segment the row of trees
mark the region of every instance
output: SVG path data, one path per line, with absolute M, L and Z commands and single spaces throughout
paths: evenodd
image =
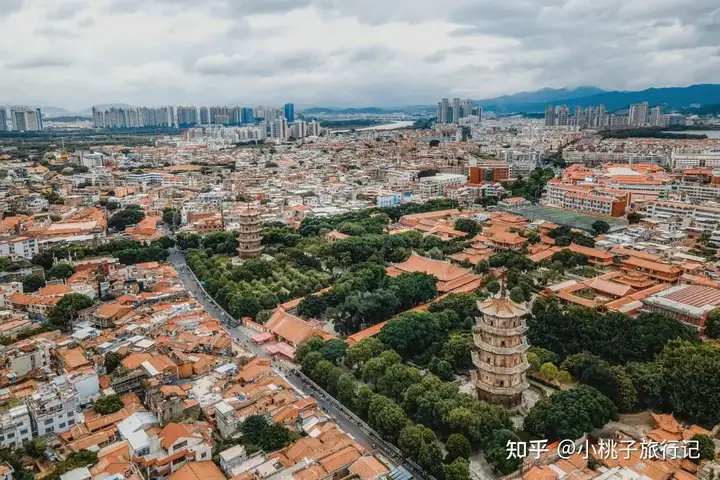
M 41 266 L 47 271 L 52 271 L 56 259 L 64 259 L 70 256 L 74 259 L 81 259 L 107 255 L 117 256 L 124 265 L 132 264 L 140 262 L 164 260 L 168 255 L 167 249 L 174 245 L 174 241 L 168 237 L 163 237 L 148 243 L 125 239 L 114 240 L 96 245 L 73 245 L 44 250 L 33 257 L 32 264 Z
M 335 364 L 339 361 L 329 344 L 317 339 L 298 349 L 296 360 L 301 364 L 303 372 L 352 410 L 388 441 L 395 443 L 408 456 L 437 478 L 469 479 L 467 458 L 473 448 L 484 448 L 488 460 L 498 473 L 510 473 L 518 467 L 519 461 L 506 459 L 505 448 L 508 440 L 518 440 L 506 410 L 478 400 L 469 395 L 460 393 L 454 384 L 443 382 L 434 375 L 421 376 L 417 369 L 402 364 L 400 355 L 392 350 L 378 350 L 384 348 L 377 339 L 366 339 L 347 348 L 345 359 L 367 384 L 362 384 Z M 446 438 L 447 454 L 444 458 L 436 433 Z
M 189 253 L 188 263 L 200 280 L 205 282 L 205 288 L 229 313 L 237 318 L 248 317 L 257 318 L 261 311 L 267 311 L 275 308 L 278 304 L 323 288 L 329 284 L 330 275 L 325 272 L 305 266 L 299 267 L 291 262 L 271 261 L 256 259 L 248 261 L 239 266 L 232 266 L 228 260 L 220 257 L 210 257 L 203 248 Z M 267 319 L 267 314 L 260 317 Z

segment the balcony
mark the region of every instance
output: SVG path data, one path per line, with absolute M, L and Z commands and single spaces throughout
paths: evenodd
M 515 336 L 524 334 L 527 330 L 527 326 L 523 325 L 518 326 L 513 328 L 509 328 L 495 327 L 483 322 L 479 322 L 476 326 L 476 330 L 486 333 L 499 336 Z
M 515 346 L 508 347 L 494 346 L 490 344 L 485 342 L 481 339 L 479 335 L 474 335 L 474 339 L 475 343 L 479 350 L 488 352 L 499 355 L 506 355 L 521 354 L 526 352 L 530 348 L 525 339 L 519 344 Z
M 529 369 L 530 365 L 525 360 L 519 364 L 512 367 L 504 367 L 494 366 L 482 361 L 476 352 L 471 352 L 472 360 L 475 367 L 479 370 L 499 375 L 514 375 L 522 373 Z

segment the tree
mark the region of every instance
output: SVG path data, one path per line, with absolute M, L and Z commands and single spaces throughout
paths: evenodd
M 162 218 L 164 223 L 169 225 L 172 227 L 176 227 L 180 225 L 182 220 L 181 215 L 179 211 L 176 207 L 169 207 L 163 209 L 163 213 Z
M 493 281 L 488 282 L 485 287 L 487 291 L 493 295 L 495 295 L 500 291 L 501 287 L 499 282 L 495 280 L 491 280 Z
M 715 456 L 715 446 L 713 440 L 709 436 L 701 434 L 695 434 L 690 440 L 697 442 L 698 450 L 698 454 L 697 458 L 691 458 L 695 463 L 699 463 L 704 460 L 714 460 Z
M 451 334 L 447 341 L 442 346 L 440 354 L 441 358 L 447 362 L 456 370 L 463 370 L 467 369 L 472 365 L 471 356 L 471 352 L 474 347 L 474 343 L 470 334 Z
M 349 346 L 346 351 L 344 362 L 346 366 L 352 370 L 358 367 L 362 367 L 364 363 L 371 359 L 377 357 L 382 352 L 383 346 L 379 339 L 375 337 L 369 337 Z
M 268 423 L 264 416 L 260 415 L 250 415 L 242 422 L 240 429 L 245 440 L 250 443 L 256 445 L 260 445 L 261 438 L 265 430 L 268 426 Z
M 124 230 L 127 226 L 136 224 L 145 218 L 145 214 L 138 208 L 128 207 L 112 215 L 108 222 L 108 227 L 113 228 L 118 231 Z
M 56 265 L 46 273 L 46 278 L 49 279 L 57 278 L 62 279 L 66 279 L 73 275 L 74 271 L 73 267 L 69 264 L 65 263 L 60 263 Z
M 393 442 L 397 440 L 399 434 L 408 421 L 406 415 L 400 407 L 390 399 L 382 395 L 374 395 L 370 402 L 368 414 L 368 421 L 369 425 L 385 438 Z
M 50 311 L 48 315 L 49 322 L 53 325 L 64 330 L 68 330 L 73 319 L 75 319 L 79 311 L 93 306 L 93 301 L 88 297 L 84 295 L 75 293 L 64 295 L 59 301 Z
M 378 379 L 376 383 L 378 392 L 398 402 L 402 401 L 405 391 L 412 385 L 420 382 L 422 377 L 417 368 L 411 367 L 398 363 L 387 368 L 383 376 Z
M 695 422 L 703 424 L 714 425 L 720 422 L 720 383 L 715 379 L 720 378 L 720 348 L 710 344 L 696 344 L 681 340 L 671 340 L 656 360 L 661 364 L 665 379 L 663 392 L 664 398 L 670 408 L 677 414 L 686 416 Z
M 410 312 L 388 321 L 382 329 L 379 335 L 380 340 L 405 358 L 410 358 L 423 353 L 433 344 L 440 340 L 442 332 L 436 316 L 428 312 Z
M 456 458 L 453 462 L 444 466 L 444 470 L 445 480 L 470 480 L 469 463 L 466 459 L 462 458 Z
M 281 449 L 290 444 L 295 438 L 289 430 L 281 425 L 276 424 L 267 424 L 260 437 L 258 445 L 266 452 L 273 452 Z
M 596 235 L 601 235 L 609 231 L 610 229 L 610 225 L 606 222 L 602 220 L 598 220 L 594 222 L 593 222 L 591 226 Z
M 110 351 L 105 354 L 104 359 L 104 363 L 107 373 L 110 374 L 119 366 L 123 356 L 116 352 Z
M 254 297 L 246 296 L 234 296 L 229 303 L 229 311 L 234 317 L 239 319 L 241 318 L 248 317 L 255 318 L 262 307 L 258 299 Z
M 469 442 L 465 436 L 459 433 L 454 433 L 449 436 L 445 444 L 447 452 L 445 459 L 445 463 L 449 463 L 458 458 L 463 458 L 468 459 L 471 452 L 471 447 Z
M 305 319 L 314 318 L 319 318 L 325 311 L 328 307 L 328 303 L 326 297 L 323 295 L 306 295 L 298 305 L 297 310 L 298 315 Z
M 55 469 L 55 474 L 61 475 L 77 468 L 88 467 L 95 465 L 98 461 L 98 457 L 96 453 L 88 450 L 83 449 L 76 452 L 71 453 L 65 460 L 58 463 Z
M 438 147 L 440 143 L 440 141 L 436 139 L 432 139 L 431 141 L 430 139 L 429 145 L 431 148 Z
M 107 203 L 105 206 L 108 211 L 113 211 L 118 209 L 121 207 L 120 203 L 112 201 L 108 202 Z
M 43 438 L 39 437 L 35 437 L 30 441 L 25 443 L 23 450 L 25 454 L 35 459 L 42 459 L 44 456 L 46 448 L 46 444 Z
M 583 385 L 574 389 L 556 392 L 548 398 L 542 399 L 535 404 L 524 420 L 524 429 L 532 434 L 552 441 L 560 439 L 576 439 L 595 428 L 599 428 L 609 421 L 617 419 L 617 409 L 613 402 L 594 388 Z
M 562 365 L 563 369 L 569 372 L 580 381 L 595 388 L 613 401 L 621 412 L 627 412 L 632 411 L 638 401 L 638 395 L 631 378 L 622 366 L 610 366 L 607 362 L 596 356 L 585 352 L 568 357 Z M 557 377 L 557 370 L 555 369 L 555 377 Z
M 452 380 L 453 367 L 450 363 L 437 357 L 433 357 L 430 362 L 428 366 L 429 371 L 437 376 L 441 379 L 447 381 Z
M 705 333 L 711 338 L 716 339 L 720 338 L 720 310 L 716 310 L 709 314 L 707 321 Z
M 112 395 L 108 395 L 101 397 L 93 403 L 93 407 L 96 412 L 103 415 L 114 413 L 122 409 L 124 405 L 119 395 L 114 394 Z
M 323 346 L 320 351 L 324 358 L 334 364 L 337 364 L 339 360 L 345 356 L 346 351 L 348 347 L 347 343 L 339 339 L 329 339 Z
M 23 292 L 30 293 L 38 291 L 40 288 L 45 286 L 45 280 L 40 276 L 35 274 L 31 274 L 20 278 L 23 285 Z
M 482 228 L 479 223 L 474 220 L 470 219 L 458 219 L 455 223 L 455 229 L 467 233 L 467 238 L 471 238 L 475 237 L 478 233 L 482 231 Z
M 630 225 L 631 224 L 636 224 L 640 222 L 643 216 L 636 212 L 632 212 L 627 214 L 627 219 Z
M 508 458 L 508 442 L 518 443 L 520 439 L 512 430 L 506 429 L 500 429 L 494 433 L 491 446 L 486 451 L 485 456 L 488 463 L 492 465 L 495 472 L 502 475 L 507 475 L 517 470 L 522 463 L 522 459 L 518 458 Z
M 525 301 L 525 299 L 522 288 L 518 286 L 517 286 L 512 289 L 511 289 L 509 297 L 512 301 L 519 303 L 521 303 Z

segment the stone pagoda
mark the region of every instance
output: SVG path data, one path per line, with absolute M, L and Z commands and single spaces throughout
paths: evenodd
M 260 213 L 256 210 L 247 209 L 239 212 L 239 234 L 238 239 L 239 243 L 238 250 L 239 257 L 245 259 L 256 258 L 260 256 L 261 252 L 261 226 Z
M 507 298 L 504 289 L 499 298 L 491 298 L 478 303 L 480 313 L 474 333 L 475 351 L 471 352 L 474 369 L 471 373 L 471 378 L 480 399 L 512 409 L 517 408 L 521 406 L 524 391 L 530 387 L 526 379 L 526 372 L 529 368 L 526 352 L 529 348 L 525 336 L 527 328 L 524 316 L 529 312 L 524 306 Z

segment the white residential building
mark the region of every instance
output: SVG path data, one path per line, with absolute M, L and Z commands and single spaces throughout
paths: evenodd
M 708 206 L 694 205 L 685 203 L 669 202 L 660 201 L 651 203 L 646 206 L 645 213 L 649 218 L 659 220 L 666 220 L 677 219 L 677 223 L 681 224 L 682 226 L 699 228 L 705 231 L 710 232 L 715 231 L 720 223 L 720 208 Z
M 78 422 L 78 412 L 79 408 L 75 391 L 65 376 L 54 377 L 52 382 L 42 388 L 28 399 L 27 404 L 33 424 L 33 432 L 38 436 L 61 433 L 67 431 Z
M 446 187 L 453 186 L 461 186 L 467 182 L 467 176 L 460 174 L 439 173 L 433 176 L 425 177 L 420 178 L 420 193 L 425 196 L 430 197 L 436 197 L 444 195 Z
M 35 238 L 22 236 L 0 241 L 0 257 L 21 258 L 31 259 L 33 257 L 39 252 L 38 243 Z
M 673 170 L 680 170 L 688 168 L 703 167 L 720 167 L 720 150 L 683 149 L 677 149 L 672 152 L 670 160 L 670 168 Z
M 27 405 L 21 405 L 9 409 L 0 416 L 0 445 L 14 450 L 22 446 L 24 442 L 28 442 L 32 440 L 32 428 L 31 419 Z

